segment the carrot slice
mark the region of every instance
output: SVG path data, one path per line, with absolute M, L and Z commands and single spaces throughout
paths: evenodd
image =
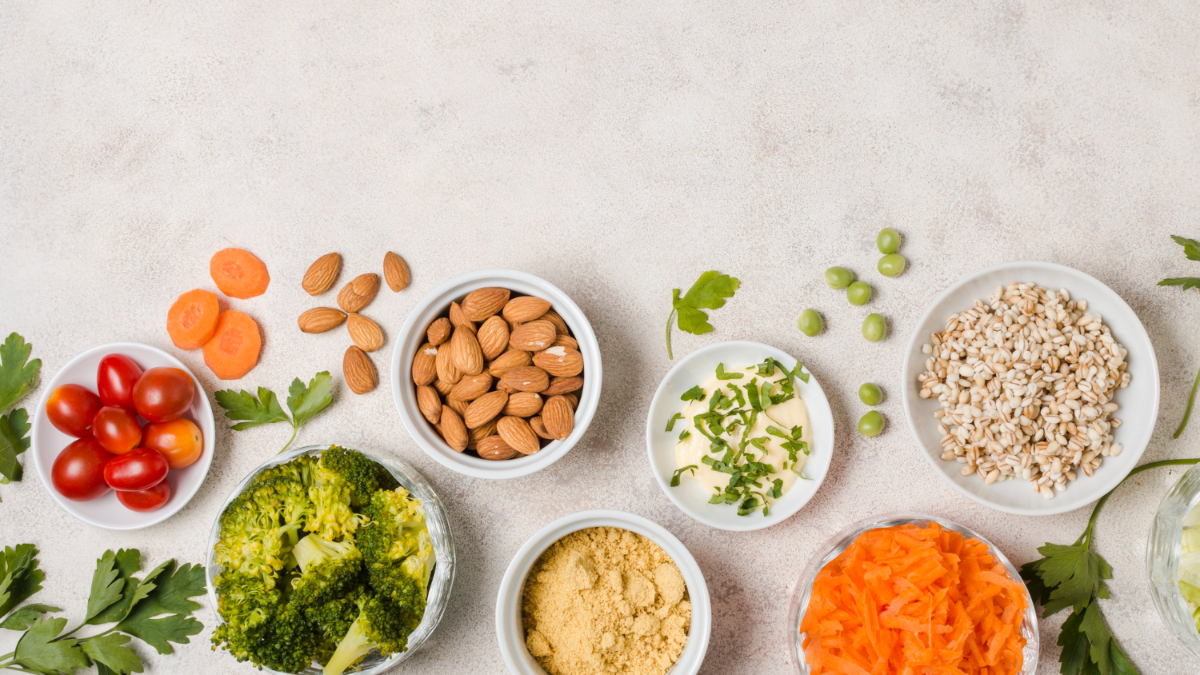
M 270 279 L 266 265 L 259 259 L 248 251 L 237 248 L 227 248 L 215 253 L 210 262 L 210 275 L 222 293 L 232 298 L 245 299 L 256 297 L 266 292 Z
M 219 312 L 218 299 L 214 293 L 199 288 L 182 294 L 171 307 L 168 313 L 167 330 L 175 346 L 181 349 L 190 350 L 202 347 L 212 336 L 216 329 Z
M 224 380 L 240 379 L 257 365 L 261 348 L 261 337 L 257 323 L 250 316 L 235 310 L 230 310 L 220 313 L 214 335 L 203 345 L 204 362 L 218 378 Z

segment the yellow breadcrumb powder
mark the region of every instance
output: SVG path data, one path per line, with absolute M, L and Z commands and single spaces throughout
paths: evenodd
M 536 561 L 523 590 L 523 615 L 527 648 L 549 675 L 663 675 L 676 662 L 686 643 L 692 611 L 683 577 L 674 561 L 656 544 L 643 536 L 620 528 L 600 527 L 573 532 L 556 542 Z

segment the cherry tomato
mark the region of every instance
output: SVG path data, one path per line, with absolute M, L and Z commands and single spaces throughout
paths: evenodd
M 173 421 L 147 424 L 143 432 L 142 446 L 156 450 L 164 455 L 172 471 L 192 465 L 201 455 L 204 446 L 202 433 L 196 424 L 184 417 Z
M 47 416 L 54 427 L 65 434 L 79 438 L 90 436 L 93 419 L 103 404 L 98 396 L 83 386 L 72 384 L 59 386 L 48 398 L 46 408 Z
M 104 468 L 103 477 L 108 486 L 120 491 L 138 491 L 150 489 L 164 480 L 169 468 L 167 460 L 158 451 L 146 448 L 139 448 L 113 458 Z
M 55 488 L 62 496 L 75 501 L 87 501 L 95 499 L 107 493 L 109 489 L 104 477 L 104 469 L 113 456 L 91 437 L 77 440 L 68 445 L 57 457 L 52 468 L 52 482 Z
M 171 491 L 169 483 L 165 480 L 147 490 L 135 491 L 117 491 L 117 499 L 128 509 L 139 512 L 147 512 L 154 511 L 162 507 L 170 499 Z
M 109 452 L 120 455 L 128 452 L 136 448 L 143 438 L 143 429 L 138 423 L 136 414 L 125 408 L 113 406 L 107 406 L 100 409 L 93 420 L 92 433 L 97 442 Z
M 97 387 L 99 396 L 105 406 L 119 406 L 130 410 L 134 409 L 133 390 L 143 371 L 131 358 L 118 354 L 111 354 L 104 357 L 100 362 L 98 369 Z
M 179 418 L 190 408 L 194 395 L 194 387 L 190 376 L 184 371 L 178 368 L 160 367 L 147 370 L 138 381 L 133 390 L 133 399 L 137 412 L 149 422 L 164 422 Z

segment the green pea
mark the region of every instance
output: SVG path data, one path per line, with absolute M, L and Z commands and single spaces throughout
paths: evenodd
M 861 385 L 858 391 L 859 398 L 865 404 L 869 406 L 874 406 L 879 404 L 882 400 L 883 394 L 879 386 L 873 383 L 868 382 Z
M 871 313 L 864 320 L 862 328 L 862 333 L 865 339 L 871 342 L 880 342 L 886 335 L 886 323 L 882 316 L 877 313 Z
M 832 288 L 838 290 L 844 289 L 852 283 L 854 277 L 853 272 L 844 267 L 835 266 L 828 268 L 825 272 L 825 279 L 828 285 Z
M 798 320 L 798 326 L 801 332 L 808 336 L 813 337 L 823 332 L 824 328 L 823 320 L 819 314 L 814 310 L 810 308 L 802 311 Z
M 864 305 L 869 301 L 872 291 L 871 286 L 865 282 L 861 281 L 855 281 L 848 286 L 847 293 L 848 300 L 851 305 L 858 306 Z
M 880 252 L 884 254 L 890 254 L 894 253 L 899 249 L 901 242 L 901 236 L 899 232 L 892 228 L 884 228 L 877 234 L 877 247 Z
M 860 434 L 866 437 L 876 437 L 883 431 L 886 421 L 883 415 L 879 411 L 872 410 L 863 415 L 858 422 L 858 430 Z
M 906 265 L 906 259 L 901 255 L 897 253 L 892 253 L 884 256 L 879 260 L 878 267 L 878 271 L 883 275 L 889 277 L 896 277 L 904 272 Z

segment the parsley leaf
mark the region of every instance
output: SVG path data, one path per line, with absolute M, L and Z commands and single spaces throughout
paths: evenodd
M 16 458 L 30 447 L 31 439 L 27 436 L 31 427 L 26 410 L 21 408 L 0 417 L 0 485 L 22 480 L 23 468 Z
M 40 583 L 44 580 L 44 574 L 38 567 L 37 548 L 30 544 L 22 544 L 15 547 L 5 547 L 0 558 L 0 617 L 43 588 Z
M 317 415 L 332 403 L 332 377 L 328 371 L 323 371 L 316 374 L 306 388 L 300 379 L 296 378 L 290 386 L 287 404 L 292 413 L 294 426 L 297 428 Z
M 16 631 L 23 631 L 29 628 L 35 621 L 40 616 L 46 613 L 63 611 L 59 608 L 46 605 L 33 603 L 24 606 L 12 613 L 0 623 L 0 629 L 4 629 Z
M 219 390 L 214 395 L 217 402 L 225 411 L 226 418 L 239 422 L 231 427 L 235 432 L 263 425 L 286 422 L 293 428 L 293 434 L 280 452 L 286 451 L 295 439 L 300 427 L 332 404 L 332 377 L 327 370 L 316 374 L 306 387 L 300 378 L 294 379 L 289 388 L 287 403 L 291 416 L 284 411 L 275 393 L 263 387 L 259 387 L 256 396 L 247 391 Z
M 128 675 L 132 673 L 140 673 L 144 671 L 142 663 L 135 651 L 127 645 L 131 640 L 129 636 L 118 633 L 109 633 L 85 639 L 80 642 L 81 649 L 94 661 L 105 666 L 109 671 L 118 675 Z
M 89 666 L 89 660 L 74 639 L 57 639 L 68 621 L 62 618 L 41 618 L 19 639 L 14 655 L 14 662 L 30 670 L 51 675 L 62 673 L 68 675 Z
M 681 395 L 681 401 L 693 401 L 691 400 L 702 401 L 705 399 L 706 395 L 702 387 L 697 385 L 688 390 Z
M 29 344 L 16 332 L 10 334 L 0 347 L 0 412 L 5 411 L 17 403 L 35 388 L 38 383 L 41 364 L 40 359 L 28 360 L 33 346 Z
M 1176 235 L 1171 235 L 1172 240 L 1183 247 L 1187 259 L 1194 261 L 1200 261 L 1200 241 L 1195 240 Z
M 666 330 L 666 339 L 669 358 L 673 359 L 671 344 L 671 328 L 673 320 L 680 330 L 697 335 L 710 333 L 713 329 L 704 310 L 718 309 L 724 305 L 727 298 L 733 297 L 740 284 L 739 279 L 712 270 L 703 273 L 685 294 L 681 295 L 680 289 L 672 289 L 672 311 L 668 319 Z
M 201 623 L 189 615 L 201 606 L 190 598 L 205 594 L 205 574 L 203 566 L 186 564 L 176 568 L 173 560 L 157 569 L 156 584 L 145 597 L 136 602 L 127 616 L 117 624 L 114 630 L 125 632 L 149 644 L 161 654 L 173 653 L 170 643 L 188 644 L 190 636 L 200 633 L 202 627 Z
M 1159 281 L 1157 285 L 1162 286 L 1180 286 L 1183 291 L 1200 287 L 1200 277 L 1181 277 L 1179 278 L 1169 278 Z

